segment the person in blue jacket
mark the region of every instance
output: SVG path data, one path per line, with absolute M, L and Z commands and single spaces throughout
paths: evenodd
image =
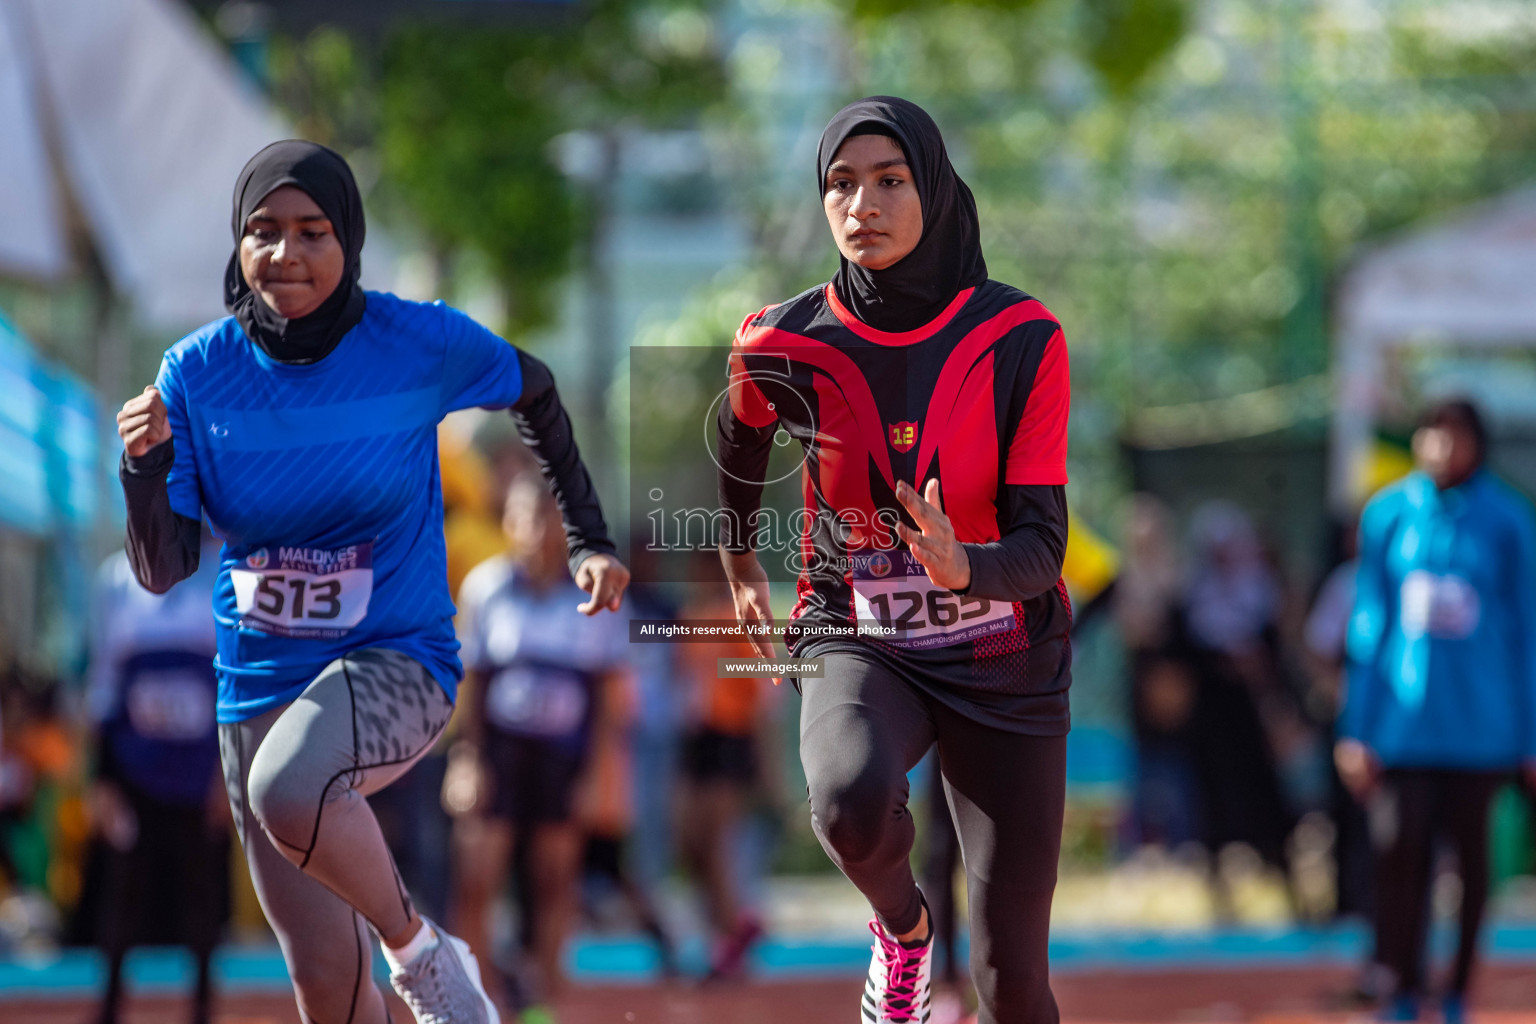
M 1362 512 L 1357 593 L 1347 640 L 1347 685 L 1335 755 L 1341 778 L 1369 812 L 1378 886 L 1376 930 L 1377 956 L 1394 974 L 1394 995 L 1384 1014 L 1388 1020 L 1418 1020 L 1435 841 L 1442 834 L 1454 844 L 1463 885 L 1458 948 L 1442 1004 L 1446 1024 L 1461 1023 L 1488 889 L 1488 812 L 1493 795 L 1520 768 L 1536 774 L 1536 521 L 1526 500 L 1484 468 L 1488 444 L 1483 418 L 1471 403 L 1455 399 L 1431 407 L 1412 439 L 1417 470 L 1377 495 Z

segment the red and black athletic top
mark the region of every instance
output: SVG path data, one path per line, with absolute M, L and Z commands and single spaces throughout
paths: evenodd
M 1059 323 L 1044 305 L 1018 290 L 991 280 L 963 291 L 929 324 L 906 333 L 883 333 L 856 319 L 827 284 L 746 318 L 732 348 L 730 394 L 719 415 L 720 494 L 726 547 L 739 552 L 756 547 L 743 524 L 753 526 L 774 434 L 779 427 L 804 446 L 801 565 L 790 646 L 797 656 L 811 656 L 850 642 L 873 645 L 911 677 L 989 709 L 985 717 L 1031 723 L 1028 731 L 1065 732 L 1070 671 L 1069 630 L 1072 610 L 1059 574 L 1066 541 L 1066 453 L 1070 386 L 1067 351 Z M 834 642 L 819 627 L 855 622 L 855 579 L 868 579 L 870 566 L 886 573 L 905 548 L 890 525 L 898 520 L 914 525 L 894 495 L 896 481 L 905 479 L 921 492 L 933 477 L 940 482 L 942 504 L 969 556 L 973 576 L 959 607 L 1012 603 L 1012 621 L 969 639 L 913 647 L 866 636 Z

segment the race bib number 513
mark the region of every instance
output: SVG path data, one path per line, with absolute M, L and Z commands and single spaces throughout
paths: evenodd
M 1017 622 L 1012 604 L 968 595 L 957 595 L 932 583 L 924 567 L 907 551 L 880 551 L 855 556 L 852 578 L 855 601 L 855 612 L 860 632 L 893 645 L 915 648 L 946 646 L 1013 629 Z
M 359 624 L 367 614 L 373 582 L 372 543 L 366 542 L 335 549 L 280 546 L 255 550 L 230 572 L 241 626 L 281 636 L 335 639 Z

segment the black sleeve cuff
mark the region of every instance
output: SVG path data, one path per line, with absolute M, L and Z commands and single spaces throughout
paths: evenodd
M 995 550 L 989 550 L 988 545 L 961 542 L 960 546 L 966 552 L 971 572 L 969 584 L 964 588 L 952 591 L 958 595 L 971 595 L 987 597 L 999 592 L 1005 584 L 1000 572 L 1000 561 Z
M 131 456 L 124 450 L 120 463 L 120 476 L 125 473 L 134 477 L 155 477 L 167 475 L 174 464 L 174 441 L 168 440 L 151 448 L 141 456 L 135 457 Z
M 574 578 L 581 564 L 592 555 L 605 554 L 617 558 L 617 547 L 610 542 L 606 543 L 598 543 L 590 542 L 578 547 L 571 548 L 568 555 L 568 566 L 572 576 Z

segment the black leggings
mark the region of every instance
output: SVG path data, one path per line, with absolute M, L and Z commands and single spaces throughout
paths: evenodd
M 1065 787 L 1066 736 L 1039 737 L 1012 733 L 977 723 L 894 675 L 874 658 L 848 650 L 824 654 L 825 677 L 804 679 L 801 721 L 801 755 L 808 781 L 814 831 L 829 856 L 868 899 L 889 933 L 900 934 L 915 929 L 921 917 L 921 900 L 909 862 L 915 829 L 908 807 L 907 773 L 935 742 L 965 866 L 969 897 L 972 978 L 980 1001 L 979 1024 L 1053 1024 L 1060 1019 L 1047 974 L 1050 907 L 1057 876 Z
M 1455 848 L 1462 885 L 1457 953 L 1447 987 L 1449 993 L 1465 994 L 1475 959 L 1478 935 L 1489 889 L 1488 815 L 1492 798 L 1509 777 L 1508 773 L 1423 769 L 1389 769 L 1369 802 L 1368 813 L 1377 869 L 1376 928 L 1377 958 L 1395 973 L 1397 994 L 1412 995 L 1421 992 L 1432 883 L 1433 856 L 1437 839 L 1444 834 Z
M 953 987 L 959 984 L 959 969 L 956 960 L 956 896 L 955 873 L 960 864 L 959 845 L 949 807 L 943 775 L 935 762 L 928 776 L 926 802 L 928 819 L 921 861 L 922 888 L 928 904 L 934 937 L 933 979 Z

